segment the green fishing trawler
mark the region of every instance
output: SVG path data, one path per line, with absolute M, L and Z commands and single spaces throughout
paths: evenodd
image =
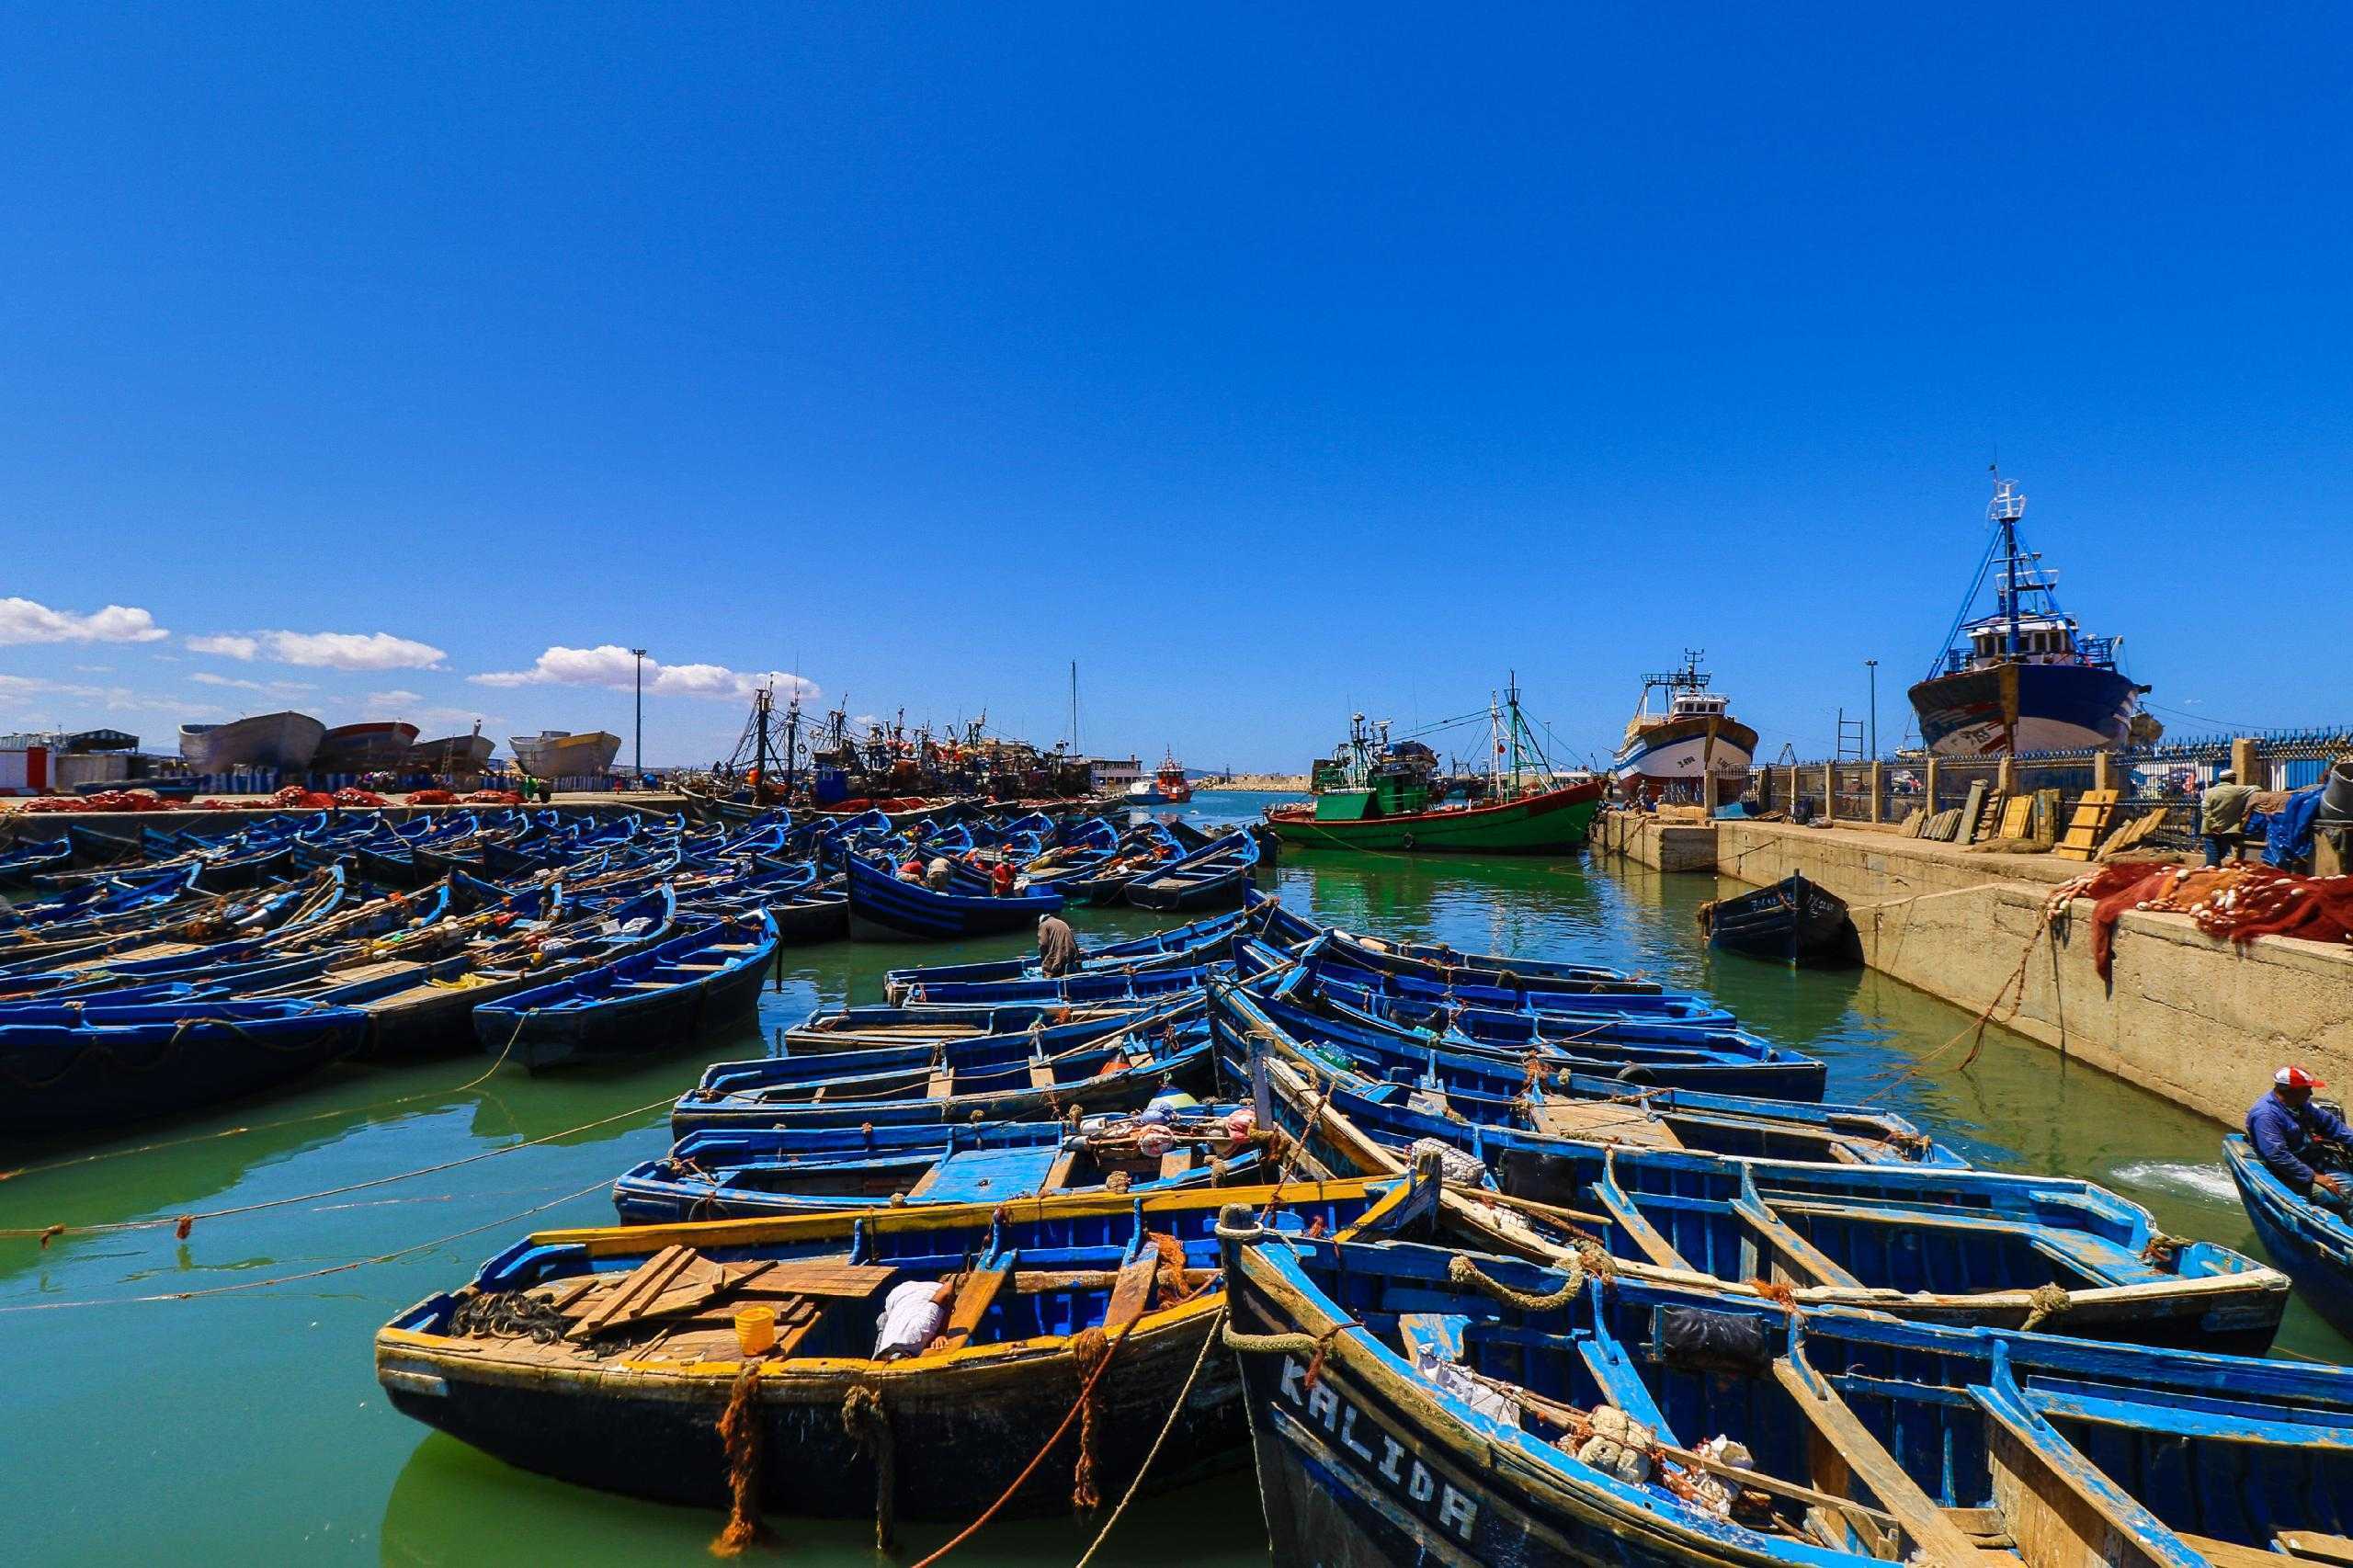
M 1437 755 L 1427 744 L 1410 738 L 1391 743 L 1388 723 L 1354 715 L 1348 738 L 1330 758 L 1318 759 L 1311 772 L 1312 802 L 1270 808 L 1265 813 L 1269 829 L 1285 846 L 1404 852 L 1537 855 L 1574 853 L 1583 846 L 1604 790 L 1597 778 L 1564 779 L 1552 769 L 1521 712 L 1516 683 L 1486 710 L 1490 762 L 1487 772 L 1452 779 L 1441 774 Z M 1441 730 L 1467 722 L 1456 719 L 1433 727 Z

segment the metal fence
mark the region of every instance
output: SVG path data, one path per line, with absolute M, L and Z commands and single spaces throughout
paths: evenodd
M 1755 812 L 1779 812 L 1800 821 L 1829 814 L 1840 821 L 1901 824 L 1915 811 L 1931 814 L 1965 806 L 1976 784 L 1989 795 L 2006 787 L 2009 797 L 2056 792 L 2058 807 L 2041 831 L 2046 836 L 2062 831 L 2103 769 L 2097 753 L 2034 753 L 2011 758 L 1937 758 L 1933 768 L 1922 758 L 1901 758 L 1876 765 L 1851 761 L 1780 764 L 1752 768 L 1745 798 Z M 2245 780 L 2266 791 L 2304 789 L 2322 782 L 2336 761 L 2353 758 L 2353 726 L 2271 732 L 2249 737 L 2196 737 L 2108 754 L 2104 772 L 2120 797 L 2107 831 L 2152 814 L 2161 819 L 2142 842 L 2157 850 L 2192 850 L 2200 846 L 2200 793 L 2233 765 L 2234 739 L 2251 742 L 2254 759 Z

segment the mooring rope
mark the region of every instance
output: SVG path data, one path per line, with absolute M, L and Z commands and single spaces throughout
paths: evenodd
M 1221 1302 L 1194 1364 L 1177 1392 L 1167 1416 L 1127 1488 L 1074 1568 L 1087 1568 L 1138 1494 L 1163 1447 L 1185 1410 L 1190 1394 L 1212 1347 L 1221 1342 L 1221 1335 L 1227 1314 L 1226 1305 Z
M 1005 1491 L 978 1517 L 947 1542 L 914 1564 L 912 1568 L 929 1568 L 977 1534 L 1014 1498 L 1079 1417 L 1098 1381 L 1112 1364 L 1118 1351 L 1135 1332 L 1132 1322 L 1115 1337 L 1109 1339 L 1107 1349 L 1087 1377 L 1076 1400 L 1055 1430 Z
M 335 1275 L 423 1252 L 509 1224 L 608 1187 L 610 1178 L 602 1178 L 591 1185 L 517 1212 L 434 1239 L 381 1254 L 306 1271 L 195 1290 L 155 1293 L 126 1297 L 0 1304 L 0 1313 L 193 1300 L 261 1289 Z

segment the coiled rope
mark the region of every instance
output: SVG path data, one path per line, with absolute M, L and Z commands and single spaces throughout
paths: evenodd
M 895 1550 L 895 1453 L 893 1437 L 880 1391 L 870 1383 L 854 1384 L 845 1395 L 841 1414 L 844 1429 L 857 1447 L 872 1452 L 876 1472 L 875 1543 L 878 1551 L 888 1552 Z
M 2029 1311 L 2020 1325 L 2020 1332 L 2032 1332 L 2049 1319 L 2065 1312 L 2072 1305 L 2072 1297 L 2064 1289 L 2055 1284 L 2045 1284 L 2035 1289 L 2029 1296 Z
M 1450 1259 L 1447 1272 L 1450 1283 L 1472 1288 L 1498 1301 L 1529 1313 L 1554 1311 L 1574 1301 L 1581 1292 L 1585 1280 L 1584 1253 L 1581 1249 L 1574 1251 L 1563 1266 L 1567 1280 L 1556 1290 L 1542 1294 L 1521 1291 L 1486 1275 L 1466 1256 L 1458 1253 Z

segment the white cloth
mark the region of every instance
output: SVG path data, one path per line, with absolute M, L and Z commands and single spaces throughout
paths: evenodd
M 884 1307 L 878 1320 L 878 1337 L 874 1353 L 877 1358 L 894 1348 L 919 1355 L 938 1335 L 945 1316 L 945 1307 L 933 1299 L 938 1290 L 937 1281 L 909 1280 L 893 1287 L 885 1298 Z

